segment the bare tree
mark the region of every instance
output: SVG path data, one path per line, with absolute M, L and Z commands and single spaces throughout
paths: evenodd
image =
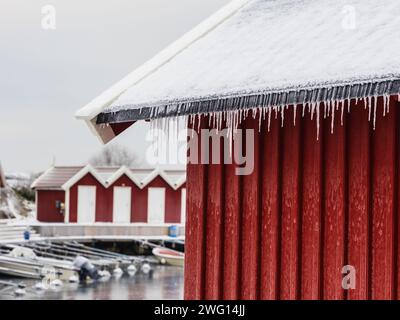
M 126 148 L 120 145 L 116 144 L 112 144 L 103 147 L 102 150 L 92 157 L 89 161 L 90 164 L 94 166 L 125 166 L 129 167 L 133 165 L 137 162 L 137 157 L 131 152 Z

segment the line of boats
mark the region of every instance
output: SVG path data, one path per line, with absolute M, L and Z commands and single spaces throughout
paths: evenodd
M 133 277 L 138 271 L 147 274 L 153 270 L 152 265 L 157 264 L 166 264 L 176 266 L 183 266 L 184 262 L 184 254 L 172 248 L 167 248 L 164 243 L 158 244 L 144 240 L 139 244 L 150 249 L 154 256 L 141 257 L 112 252 L 92 247 L 73 241 L 60 241 L 26 242 L 15 244 L 0 244 L 0 274 L 13 277 L 42 280 L 37 283 L 37 289 L 45 289 L 46 285 L 51 286 L 61 286 L 63 282 L 75 283 L 79 282 L 81 270 L 74 265 L 74 262 L 77 257 L 83 257 L 89 260 L 92 265 L 97 269 L 100 280 L 104 281 L 112 277 L 120 277 L 125 273 Z M 0 296 L 3 289 L 6 290 L 14 289 L 15 295 L 22 295 L 24 291 L 23 284 L 18 285 L 13 282 L 0 281 Z M 179 245 L 184 244 L 177 242 L 172 242 L 172 247 Z

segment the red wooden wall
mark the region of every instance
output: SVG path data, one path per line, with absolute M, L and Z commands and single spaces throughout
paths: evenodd
M 293 108 L 286 111 L 283 128 L 280 117 L 271 121 L 270 133 L 265 120 L 258 134 L 258 119 L 247 118 L 241 127 L 255 129 L 255 171 L 249 176 L 235 176 L 235 165 L 203 165 L 189 164 L 187 173 L 188 193 L 186 238 L 185 299 L 400 299 L 398 228 L 399 224 L 399 123 L 398 101 L 390 100 L 390 113 L 383 118 L 383 99 L 379 99 L 375 131 L 368 119 L 368 111 L 362 102 L 352 102 L 350 113 L 345 112 L 342 127 L 340 111 L 336 112 L 334 133 L 331 134 L 331 117 L 321 120 L 320 136 L 317 141 L 316 121 L 311 119 L 308 113 L 301 119 L 301 108 L 297 108 L 297 123 L 293 126 Z M 342 289 L 342 268 L 347 264 L 356 268 L 356 290 Z M 201 128 L 208 128 L 209 121 L 203 118 Z
M 65 191 L 49 190 L 37 190 L 37 197 L 36 202 L 37 206 L 36 211 L 37 209 L 37 217 L 38 221 L 45 222 L 64 222 L 64 215 L 60 213 L 60 210 L 56 208 L 56 202 L 59 201 L 65 203 Z
M 77 223 L 78 201 L 78 186 L 96 186 L 96 222 L 113 222 L 113 192 L 115 186 L 122 186 L 131 187 L 132 193 L 131 218 L 131 222 L 147 222 L 148 216 L 147 212 L 148 202 L 148 188 L 155 187 L 166 188 L 166 194 L 165 223 L 180 223 L 181 219 L 181 190 L 186 186 L 184 185 L 177 190 L 172 189 L 165 180 L 160 177 L 156 178 L 143 189 L 138 188 L 134 182 L 125 175 L 121 176 L 114 184 L 106 188 L 100 183 L 89 173 L 74 185 L 70 190 L 70 222 Z

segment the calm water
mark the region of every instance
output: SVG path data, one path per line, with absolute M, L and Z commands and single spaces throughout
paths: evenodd
M 27 287 L 26 289 L 27 293 L 23 298 L 17 298 L 13 295 L 13 291 L 0 293 L 0 299 L 25 299 L 34 300 L 38 299 L 57 300 L 145 300 L 149 299 L 160 300 L 176 300 L 183 299 L 183 268 L 163 266 L 156 266 L 152 276 L 139 273 L 133 277 L 125 276 L 119 279 L 112 278 L 106 282 L 97 282 L 82 285 L 66 284 L 60 289 L 52 289 L 39 293 L 32 288 L 37 281 L 27 280 L 23 279 L 22 281 Z M 1 279 L 10 281 L 10 279 Z

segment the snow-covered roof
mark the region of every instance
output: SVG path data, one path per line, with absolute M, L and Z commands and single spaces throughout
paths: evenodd
M 88 166 L 68 167 L 52 167 L 37 179 L 32 185 L 32 189 L 43 190 L 67 190 L 89 173 L 93 176 L 106 188 L 110 186 L 123 175 L 127 176 L 141 189 L 145 187 L 157 177 L 159 176 L 165 180 L 173 189 L 178 190 L 186 181 L 186 170 L 165 170 L 157 168 L 155 169 L 140 169 L 123 167 L 94 167 L 87 165 Z
M 174 43 L 175 54 L 166 60 L 160 60 L 157 67 L 125 87 L 116 88 L 107 101 L 89 106 L 79 111 L 77 116 L 86 120 L 101 135 L 98 130 L 112 130 L 98 126 L 101 124 L 215 111 L 222 111 L 248 107 L 273 106 L 394 94 L 400 93 L 400 38 L 395 36 L 400 28 L 400 1 L 396 0 L 292 0 L 246 0 L 233 2 L 221 11 L 225 13 L 203 30 L 202 36 L 191 33 L 192 41 L 178 43 L 180 51 Z M 101 138 L 105 142 L 112 138 L 112 134 Z
M 4 188 L 7 187 L 7 182 L 5 178 L 4 172 L 0 161 L 0 188 Z

